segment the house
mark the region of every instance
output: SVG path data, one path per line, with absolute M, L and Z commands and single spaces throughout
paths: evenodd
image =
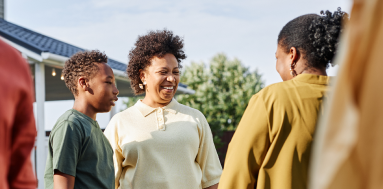
M 44 188 L 43 184 L 47 146 L 47 137 L 44 124 L 44 101 L 51 101 L 74 99 L 73 95 L 66 87 L 61 74 L 65 61 L 76 52 L 86 50 L 81 48 L 41 34 L 17 25 L 0 18 L 0 39 L 6 42 L 19 51 L 29 64 L 31 69 L 35 88 L 36 114 L 37 129 L 38 133 L 35 150 L 32 156 L 32 160 L 34 161 L 35 169 L 39 183 L 38 188 Z M 119 97 L 130 97 L 134 95 L 130 86 L 130 82 L 125 73 L 127 65 L 112 59 L 108 59 L 108 63 L 113 70 L 116 80 L 117 88 L 120 90 Z M 180 83 L 176 94 L 194 94 L 193 90 L 187 89 L 185 85 Z M 117 111 L 113 108 L 110 115 L 112 115 Z

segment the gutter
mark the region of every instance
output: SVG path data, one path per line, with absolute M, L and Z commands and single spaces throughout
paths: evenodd
M 63 56 L 47 52 L 43 52 L 42 51 L 41 56 L 43 59 L 44 60 L 50 60 L 62 63 L 66 63 L 64 62 L 70 58 Z
M 183 94 L 195 94 L 195 91 L 194 90 L 185 88 L 179 85 L 177 91 L 177 92 L 180 91 L 182 95 Z
M 9 40 L 1 36 L 0 35 L 0 39 L 4 41 L 22 53 L 23 58 L 28 58 L 28 57 L 38 61 L 38 62 L 42 62 L 53 67 L 55 67 L 61 69 L 63 68 L 65 61 L 69 59 L 68 57 L 63 56 L 47 52 L 42 52 L 40 55 L 28 49 Z M 122 80 L 129 81 L 129 79 L 124 71 L 113 69 L 112 69 L 116 77 L 116 79 Z M 186 87 L 179 85 L 178 89 L 176 90 L 178 91 L 182 94 L 194 94 L 195 92 L 194 90 L 188 89 Z M 27 61 L 31 64 L 33 62 Z

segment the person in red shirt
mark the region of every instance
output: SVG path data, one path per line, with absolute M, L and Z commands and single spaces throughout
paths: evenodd
M 0 189 L 16 188 L 29 189 L 36 189 L 36 179 L 34 175 L 30 156 L 34 143 L 37 132 L 36 133 L 35 121 L 33 111 L 33 94 L 32 79 L 28 65 L 17 50 L 0 40 Z

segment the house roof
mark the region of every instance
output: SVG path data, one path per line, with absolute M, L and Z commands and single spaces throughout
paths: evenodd
M 83 51 L 87 50 L 64 42 L 47 36 L 28 29 L 12 23 L 0 18 L 0 36 L 2 36 L 8 40 L 21 46 L 27 49 L 40 55 L 42 53 L 46 52 L 66 57 L 70 57 L 74 54 L 79 51 Z M 108 63 L 112 69 L 113 69 L 125 72 L 127 65 L 118 61 L 108 58 Z M 188 86 L 179 82 L 179 86 L 186 88 Z
M 17 25 L 0 18 L 0 35 L 9 40 L 35 53 L 40 54 L 44 52 L 48 52 L 54 54 L 60 55 L 66 57 L 70 57 L 74 54 L 79 51 L 84 51 L 86 50 L 47 36 Z M 114 69 L 122 71 L 126 71 L 127 65 L 118 61 L 108 58 L 108 64 Z

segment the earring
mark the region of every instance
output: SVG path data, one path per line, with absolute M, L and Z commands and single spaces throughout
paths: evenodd
M 143 84 L 139 84 L 140 89 L 144 89 L 144 85 L 146 85 L 146 81 L 144 79 Z
M 294 61 L 291 65 L 290 63 L 290 73 L 292 77 L 295 77 L 296 75 L 294 68 L 296 63 Z
M 295 75 L 293 69 L 291 72 L 290 70 L 290 75 L 294 77 Z

